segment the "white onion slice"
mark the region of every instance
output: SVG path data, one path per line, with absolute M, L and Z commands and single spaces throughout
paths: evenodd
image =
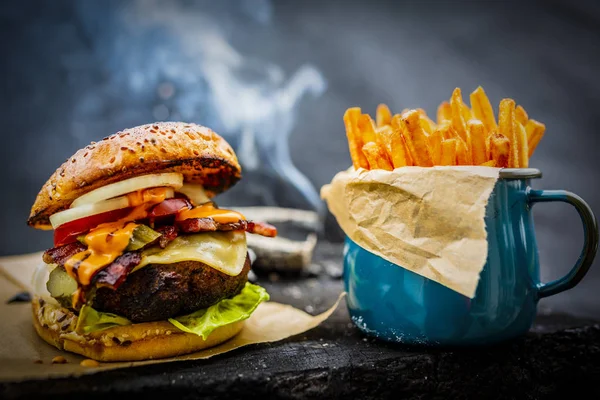
M 177 190 L 179 192 L 187 196 L 190 201 L 195 205 L 199 205 L 210 201 L 205 192 L 202 185 L 198 184 L 185 183 L 182 187 Z
M 33 294 L 37 296 L 41 296 L 50 297 L 50 294 L 47 289 L 46 284 L 49 278 L 49 274 L 53 269 L 57 267 L 57 264 L 47 264 L 43 262 L 40 262 L 35 269 L 31 279 L 31 286 L 33 290 Z
M 53 228 L 55 229 L 59 226 L 77 219 L 84 218 L 89 216 L 132 206 L 127 195 L 126 195 L 90 204 L 85 204 L 78 207 L 72 208 L 53 214 L 49 218 Z M 171 188 L 166 188 L 165 195 L 166 199 L 174 197 L 174 190 Z
M 96 189 L 77 198 L 70 206 L 73 209 L 83 205 L 87 205 L 99 202 L 103 200 L 114 198 L 121 195 L 143 189 L 155 187 L 171 187 L 178 190 L 183 184 L 183 175 L 180 173 L 160 173 L 140 176 L 113 183 Z
M 129 207 L 129 199 L 125 196 L 115 198 L 91 204 L 87 204 L 74 208 L 67 209 L 56 213 L 50 216 L 49 219 L 52 226 L 55 229 L 61 225 L 72 221 L 78 219 L 101 213 Z

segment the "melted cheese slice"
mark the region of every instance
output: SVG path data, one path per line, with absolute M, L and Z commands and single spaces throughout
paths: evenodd
M 206 232 L 179 236 L 172 241 L 163 249 L 155 247 L 142 251 L 141 263 L 132 270 L 132 273 L 148 264 L 168 264 L 185 261 L 196 261 L 204 263 L 217 270 L 231 276 L 236 276 L 240 274 L 243 268 L 247 255 L 246 235 L 244 231 L 230 231 L 228 232 Z

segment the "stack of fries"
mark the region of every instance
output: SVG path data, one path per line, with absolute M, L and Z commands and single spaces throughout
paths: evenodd
M 375 121 L 357 107 L 347 109 L 344 115 L 344 120 L 350 153 L 354 168 L 393 170 L 400 167 L 409 166 L 430 167 L 436 165 L 446 166 L 453 165 L 473 165 L 504 168 L 528 168 L 529 160 L 545 132 L 545 125 L 530 118 L 522 106 L 516 105 L 513 99 L 502 99 L 499 105 L 498 121 L 496 121 L 491 104 L 482 87 L 478 87 L 470 96 L 471 108 L 463 102 L 460 87 L 454 90 L 449 102 L 445 101 L 440 104 L 437 111 L 437 123 L 429 118 L 423 109 L 405 109 L 399 114 L 392 114 L 387 105 L 381 104 L 377 107 Z

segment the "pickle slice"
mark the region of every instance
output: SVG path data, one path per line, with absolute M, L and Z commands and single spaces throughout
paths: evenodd
M 162 235 L 149 227 L 145 225 L 139 225 L 134 229 L 133 234 L 127 247 L 125 250 L 128 251 L 133 251 L 138 250 L 153 242 Z
M 67 273 L 62 267 L 55 267 L 50 273 L 48 283 L 47 281 L 46 286 L 52 297 L 56 299 L 63 306 L 71 307 L 72 294 L 77 290 L 77 282 L 70 276 Z

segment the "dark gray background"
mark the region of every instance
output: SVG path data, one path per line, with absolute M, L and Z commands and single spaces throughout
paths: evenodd
M 342 119 L 345 108 L 357 105 L 373 114 L 377 103 L 386 102 L 396 113 L 405 107 L 422 107 L 434 116 L 437 105 L 459 86 L 465 95 L 481 84 L 496 106 L 502 97 L 512 97 L 536 119 L 547 124 L 547 132 L 530 163 L 545 175 L 534 185 L 538 188 L 571 190 L 585 198 L 596 212 L 600 209 L 600 196 L 597 186 L 600 95 L 600 9 L 595 2 L 413 2 L 355 1 L 291 2 L 239 1 L 213 2 L 91 1 L 13 1 L 0 4 L 2 100 L 0 106 L 3 144 L 0 148 L 0 172 L 3 184 L 0 206 L 2 213 L 0 256 L 47 249 L 52 243 L 51 233 L 35 231 L 24 224 L 37 192 L 52 172 L 77 149 L 121 129 L 162 119 L 194 121 L 213 127 L 239 148 L 241 131 L 250 127 L 260 140 L 267 140 L 258 151 L 259 170 L 253 173 L 249 166 L 243 184 L 222 197 L 225 204 L 273 204 L 305 208 L 310 206 L 291 185 L 287 185 L 272 174 L 279 164 L 271 159 L 268 138 L 289 134 L 292 161 L 314 186 L 313 194 L 337 172 L 350 164 Z M 578 257 L 583 236 L 577 214 L 565 205 L 537 205 L 535 213 L 544 281 L 563 275 Z M 210 39 L 201 46 L 202 36 L 209 31 L 218 34 L 239 55 L 234 74 L 244 84 L 232 92 L 230 114 L 219 103 L 199 64 L 214 65 L 213 58 L 225 57 Z M 600 284 L 599 262 L 577 288 L 541 302 L 544 306 L 585 315 L 600 316 L 596 293 Z M 257 122 L 235 123 L 239 111 L 251 106 L 249 118 L 287 100 L 286 95 L 273 97 L 298 70 L 310 82 L 308 92 L 295 104 L 294 112 Z M 242 101 L 246 89 L 270 98 L 270 102 Z

